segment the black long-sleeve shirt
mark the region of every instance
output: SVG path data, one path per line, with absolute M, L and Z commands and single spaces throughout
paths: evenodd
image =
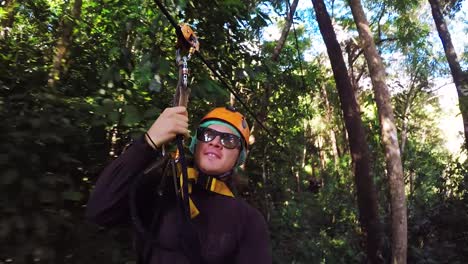
M 236 264 L 251 263 L 272 263 L 268 229 L 264 218 L 257 210 L 241 199 L 224 196 L 198 188 L 194 188 L 191 197 L 201 214 L 191 220 L 200 241 L 200 254 L 203 263 L 232 263 Z M 136 177 L 151 161 L 160 158 L 160 154 L 147 145 L 143 138 L 133 143 L 127 150 L 109 165 L 105 169 L 101 174 L 88 202 L 86 215 L 89 220 L 101 225 L 110 226 L 131 224 L 129 202 L 130 187 Z M 189 263 L 179 243 L 178 233 L 180 226 L 177 204 L 169 202 L 163 206 L 162 216 L 159 220 L 156 236 L 156 241 L 153 245 L 150 264 L 180 263 Z M 148 218 L 155 207 L 152 191 L 154 187 L 150 181 L 138 191 L 139 201 L 139 209 L 148 212 L 142 216 Z

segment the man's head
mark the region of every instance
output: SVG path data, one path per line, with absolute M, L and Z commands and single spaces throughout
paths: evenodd
M 198 129 L 191 142 L 190 149 L 194 155 L 195 165 L 203 172 L 212 175 L 220 175 L 231 171 L 234 167 L 242 164 L 245 160 L 247 148 L 247 144 L 250 133 L 249 128 L 244 116 L 231 107 L 220 107 L 214 109 L 202 118 Z

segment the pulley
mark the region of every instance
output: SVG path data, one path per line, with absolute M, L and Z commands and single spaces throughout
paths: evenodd
M 188 78 L 189 74 L 188 61 L 194 53 L 199 51 L 199 44 L 198 39 L 195 33 L 189 25 L 185 23 L 181 23 L 176 30 L 177 35 L 176 54 L 176 64 L 179 69 L 179 80 L 176 88 L 176 92 L 173 103 L 174 106 L 183 106 L 187 107 L 190 90 L 188 87 Z M 186 53 L 188 55 L 182 55 Z
M 177 40 L 176 48 L 182 51 L 187 51 L 188 53 L 188 57 L 190 58 L 193 53 L 197 51 L 198 53 L 199 49 L 199 44 L 198 39 L 195 33 L 189 25 L 185 23 L 181 23 L 176 31 L 178 39 Z

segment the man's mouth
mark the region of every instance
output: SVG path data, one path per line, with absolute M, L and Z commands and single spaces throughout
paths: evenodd
M 214 158 L 220 159 L 221 158 L 220 155 L 214 152 L 206 152 L 205 155 L 209 157 Z

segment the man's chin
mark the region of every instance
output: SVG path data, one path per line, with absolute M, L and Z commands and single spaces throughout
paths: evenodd
M 200 171 L 208 175 L 215 175 L 222 174 L 219 171 L 219 169 L 213 168 L 202 166 L 198 169 L 200 169 Z

